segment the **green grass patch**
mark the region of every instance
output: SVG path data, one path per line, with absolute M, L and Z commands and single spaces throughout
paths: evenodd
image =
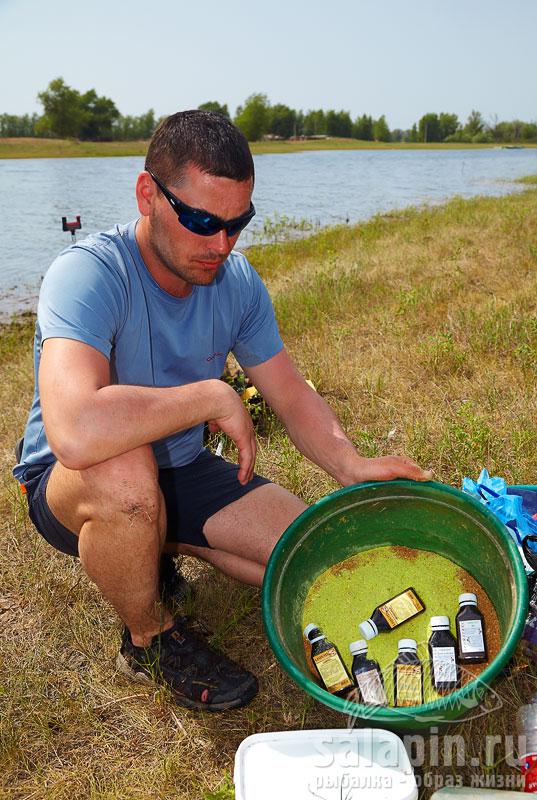
M 85 142 L 73 140 L 20 137 L 18 138 L 0 138 L 0 158 L 57 158 L 123 156 L 146 156 L 148 141 L 137 141 Z M 494 145 L 463 143 L 417 143 L 373 142 L 340 138 L 330 138 L 325 140 L 251 142 L 250 147 L 253 154 L 290 153 L 317 150 L 433 150 L 441 149 L 446 150 L 490 148 Z

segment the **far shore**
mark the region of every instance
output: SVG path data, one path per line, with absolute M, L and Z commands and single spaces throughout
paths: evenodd
M 95 142 L 62 139 L 24 138 L 0 138 L 0 159 L 35 158 L 109 157 L 128 156 L 145 156 L 148 144 L 148 140 L 128 141 Z M 250 147 L 253 155 L 287 153 L 317 150 L 427 150 L 492 149 L 496 147 L 511 147 L 509 145 L 458 143 L 420 143 L 398 142 L 375 142 L 334 137 L 325 139 L 268 141 L 251 142 Z M 537 144 L 523 144 L 524 148 L 536 148 Z

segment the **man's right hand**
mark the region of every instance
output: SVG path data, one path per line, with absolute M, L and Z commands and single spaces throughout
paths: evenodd
M 238 461 L 239 465 L 238 480 L 243 486 L 253 478 L 256 454 L 256 440 L 251 417 L 239 396 L 230 386 L 222 382 L 222 386 L 227 390 L 223 395 L 222 413 L 208 421 L 209 430 L 213 433 L 220 430 L 235 442 L 238 449 Z
M 176 387 L 158 387 L 111 384 L 108 359 L 92 346 L 73 340 L 52 337 L 44 341 L 39 371 L 39 382 L 44 423 L 48 441 L 53 452 L 67 469 L 82 470 L 143 445 L 151 443 L 210 420 L 213 430 L 220 428 L 236 443 L 239 453 L 239 480 L 243 485 L 251 479 L 255 463 L 256 445 L 251 419 L 240 398 L 232 388 L 219 379 L 210 379 Z

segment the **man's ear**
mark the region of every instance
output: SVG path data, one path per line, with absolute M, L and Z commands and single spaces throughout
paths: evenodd
M 157 194 L 155 185 L 151 177 L 147 171 L 143 171 L 138 176 L 136 184 L 136 197 L 139 211 L 142 216 L 148 216 Z

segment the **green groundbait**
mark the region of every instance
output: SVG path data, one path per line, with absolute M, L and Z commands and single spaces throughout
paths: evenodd
M 515 544 L 501 522 L 481 504 L 459 490 L 435 482 L 421 483 L 399 480 L 360 484 L 337 491 L 307 509 L 285 532 L 272 553 L 265 576 L 262 595 L 263 617 L 270 645 L 283 668 L 303 690 L 322 703 L 345 714 L 355 716 L 357 724 L 401 730 L 421 729 L 456 719 L 471 710 L 476 714 L 487 689 L 509 661 L 521 636 L 527 612 L 528 592 L 524 567 Z M 486 590 L 498 614 L 503 644 L 498 655 L 479 676 L 447 697 L 412 708 L 381 708 L 348 703 L 322 689 L 313 679 L 305 659 L 301 626 L 303 605 L 310 586 L 319 575 L 334 564 L 363 550 L 388 545 L 398 545 L 432 551 L 448 558 L 468 571 Z

